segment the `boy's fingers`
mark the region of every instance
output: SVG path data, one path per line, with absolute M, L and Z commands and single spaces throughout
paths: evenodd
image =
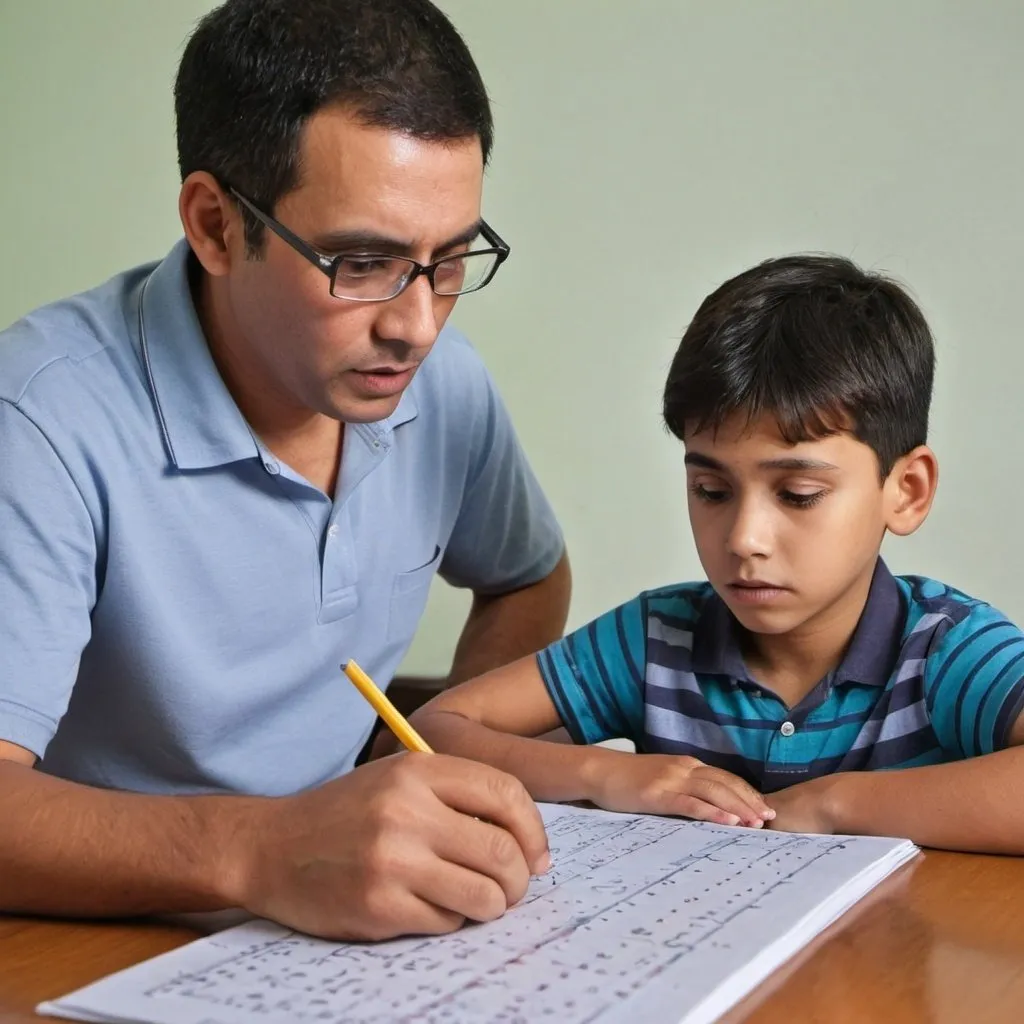
M 735 816 L 744 824 L 753 826 L 762 822 L 762 816 L 756 806 L 748 801 L 743 794 L 734 787 L 720 781 L 713 777 L 705 776 L 692 779 L 687 791 L 702 801 L 712 804 L 724 811 Z
M 748 805 L 763 817 L 774 817 L 774 811 L 770 808 L 763 795 L 744 780 L 733 774 L 722 769 L 708 767 L 705 772 L 711 777 L 734 790 L 741 795 Z
M 742 817 L 692 795 L 681 793 L 666 793 L 665 798 L 657 809 L 657 813 L 668 814 L 733 826 L 741 824 Z

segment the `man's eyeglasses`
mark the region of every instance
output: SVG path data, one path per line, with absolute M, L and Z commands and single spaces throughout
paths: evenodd
M 490 247 L 455 253 L 425 266 L 409 258 L 389 254 L 364 252 L 331 256 L 319 251 L 231 187 L 230 192 L 243 207 L 296 251 L 329 277 L 331 295 L 351 301 L 380 302 L 396 297 L 421 274 L 427 277 L 435 293 L 442 296 L 456 296 L 479 290 L 488 284 L 509 254 L 511 248 L 484 222 L 480 221 L 480 234 Z

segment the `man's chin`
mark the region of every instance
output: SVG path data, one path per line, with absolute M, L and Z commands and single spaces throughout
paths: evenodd
M 371 397 L 353 394 L 347 389 L 343 392 L 339 388 L 324 397 L 320 411 L 329 416 L 342 422 L 354 424 L 380 422 L 393 414 L 400 403 L 404 390 L 395 395 Z

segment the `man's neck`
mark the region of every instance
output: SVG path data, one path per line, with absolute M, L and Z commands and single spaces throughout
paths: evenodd
M 212 357 L 225 384 L 253 432 L 275 456 L 329 496 L 333 496 L 338 476 L 344 433 L 344 423 L 297 404 L 259 364 L 241 355 L 232 335 L 230 312 L 222 307 L 222 297 L 207 274 L 200 272 L 192 282 L 193 299 Z

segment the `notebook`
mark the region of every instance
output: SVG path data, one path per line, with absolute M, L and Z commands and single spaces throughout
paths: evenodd
M 159 1024 L 391 1024 L 469 1024 L 553 1021 L 559 1024 L 702 1024 L 716 1019 L 918 851 L 910 841 L 884 838 L 804 835 L 542 804 L 555 868 L 533 880 L 524 899 L 497 922 L 470 925 L 448 936 L 359 944 L 317 940 L 267 921 L 253 920 L 201 939 L 38 1007 L 38 1013 L 84 1021 Z

